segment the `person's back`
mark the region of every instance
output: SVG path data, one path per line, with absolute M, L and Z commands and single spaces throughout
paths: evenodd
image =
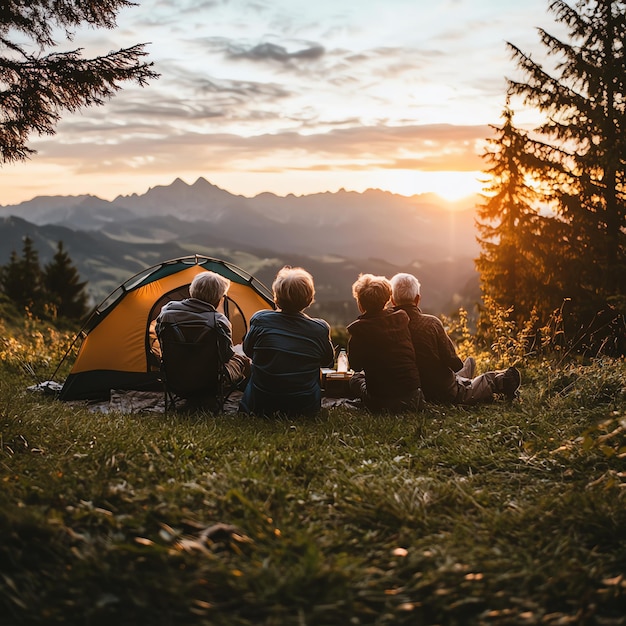
M 200 315 L 195 312 L 190 312 L 184 307 L 170 306 L 159 318 L 158 334 L 161 356 L 160 368 L 166 391 L 166 399 L 184 398 L 186 408 L 203 408 L 217 411 L 222 409 L 224 393 L 223 360 L 220 354 L 218 333 L 220 332 L 216 319 L 217 312 L 207 310 L 208 315 Z M 176 301 L 175 305 L 182 304 Z
M 245 353 L 252 358 L 251 376 L 240 404 L 240 410 L 244 412 L 265 415 L 276 413 L 291 415 L 308 415 L 316 413 L 321 406 L 320 368 L 333 364 L 334 351 L 330 338 L 330 327 L 324 320 L 312 318 L 303 313 L 303 309 L 312 304 L 314 293 L 312 276 L 300 268 L 284 268 L 278 274 L 273 286 L 274 296 L 279 309 L 275 311 L 259 311 L 252 316 L 249 330 L 244 339 L 243 346 Z
M 416 373 L 414 353 L 407 339 L 408 318 L 404 313 L 384 310 L 378 313 L 362 315 L 348 326 L 349 338 L 349 359 L 352 369 L 365 371 L 368 392 L 372 397 L 380 398 L 383 404 L 387 398 L 400 397 L 419 385 L 419 377 Z
M 384 308 L 392 291 L 386 278 L 367 274 L 360 276 L 353 286 L 353 293 L 362 314 L 348 326 L 349 337 L 348 348 L 349 361 L 353 369 L 361 370 L 354 375 L 350 384 L 352 389 L 370 409 L 399 411 L 419 407 L 421 397 L 419 372 L 416 365 L 414 351 L 408 329 L 409 318 L 404 311 L 392 311 Z
M 156 333 L 161 345 L 162 358 L 167 361 L 166 342 L 172 344 L 176 342 L 176 336 L 180 337 L 181 344 L 189 343 L 190 334 L 186 333 L 184 329 L 194 326 L 199 329 L 197 337 L 209 337 L 209 341 L 215 342 L 213 353 L 215 360 L 214 368 L 231 387 L 246 379 L 249 368 L 249 361 L 247 357 L 235 353 L 232 342 L 231 324 L 227 317 L 215 309 L 228 290 L 231 281 L 213 272 L 207 271 L 195 276 L 190 286 L 190 297 L 179 301 L 172 301 L 164 305 L 156 321 Z M 184 381 L 186 375 L 190 378 L 189 394 L 202 398 L 201 388 L 193 394 L 191 379 L 202 380 L 202 373 L 185 370 L 186 366 L 193 368 L 194 363 L 172 363 L 176 370 L 175 375 L 177 380 Z M 212 383 L 209 395 L 216 394 Z M 209 334 L 202 332 L 203 325 Z M 167 330 L 174 330 L 173 334 Z M 207 402 L 211 404 L 210 397 Z
M 321 402 L 320 367 L 332 364 L 333 353 L 329 338 L 330 328 L 324 321 L 311 318 L 302 313 L 289 313 L 281 311 L 260 311 L 251 318 L 250 329 L 243 342 L 244 351 L 252 358 L 252 375 L 242 402 L 244 412 L 265 413 L 308 414 L 319 410 Z
M 413 304 L 394 305 L 394 310 L 404 310 L 409 317 L 409 328 L 415 352 L 416 361 L 420 375 L 422 390 L 427 400 L 444 400 L 450 397 L 450 389 L 455 385 L 455 372 L 463 368 L 463 362 L 458 356 L 452 342 L 448 336 L 440 319 L 435 316 L 422 313 L 417 305 Z
M 189 298 L 179 301 L 170 301 L 163 306 L 157 320 L 157 329 L 165 324 L 169 324 L 191 322 L 204 322 L 208 324 L 215 325 L 219 319 L 219 323 L 230 325 L 227 319 L 223 314 L 216 311 L 215 307 L 207 302 L 194 298 Z
M 502 394 L 511 401 L 517 395 L 521 379 L 519 372 L 514 366 L 504 370 L 488 372 L 474 377 L 475 360 L 469 356 L 464 363 L 458 356 L 454 345 L 439 318 L 421 312 L 418 305 L 421 297 L 419 281 L 411 274 L 400 273 L 391 278 L 393 310 L 406 312 L 410 319 L 409 326 L 417 364 L 419 368 L 423 392 L 426 400 L 433 401 L 450 401 L 460 404 L 473 404 L 493 400 L 495 394 Z

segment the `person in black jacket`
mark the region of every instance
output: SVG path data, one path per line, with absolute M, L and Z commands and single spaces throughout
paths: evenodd
M 417 278 L 411 274 L 399 273 L 391 278 L 392 295 L 391 300 L 394 310 L 406 312 L 410 320 L 409 326 L 415 353 L 416 363 L 420 373 L 422 389 L 426 400 L 470 405 L 494 400 L 495 394 L 501 394 L 511 401 L 518 393 L 521 380 L 520 372 L 514 366 L 505 370 L 491 371 L 474 377 L 475 363 L 473 357 L 466 358 L 464 363 L 458 356 L 454 344 L 446 332 L 441 320 L 436 316 L 425 314 L 420 310 L 421 286 Z
M 395 311 L 385 308 L 391 297 L 391 286 L 387 278 L 370 274 L 361 274 L 352 288 L 361 315 L 347 327 L 349 335 L 348 348 L 348 358 L 351 366 L 356 372 L 350 381 L 350 390 L 363 400 L 364 405 L 370 410 L 397 412 L 420 409 L 423 403 L 423 397 L 420 387 L 420 379 L 409 329 L 409 316 L 403 311 Z

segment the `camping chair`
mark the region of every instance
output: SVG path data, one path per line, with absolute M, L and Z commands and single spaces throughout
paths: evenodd
M 179 322 L 166 322 L 160 327 L 158 336 L 161 347 L 161 377 L 164 387 L 166 413 L 170 403 L 176 409 L 176 398 L 186 399 L 189 405 L 199 408 L 205 408 L 213 412 L 222 412 L 226 396 L 226 378 L 224 372 L 223 363 L 218 347 L 218 332 L 215 326 L 204 320 L 188 320 Z

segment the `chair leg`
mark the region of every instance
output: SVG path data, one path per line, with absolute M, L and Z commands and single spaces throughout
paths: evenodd
M 171 406 L 176 411 L 176 405 L 175 401 L 174 396 L 165 386 L 164 388 L 164 403 L 165 407 L 164 410 L 167 415 L 168 409 Z

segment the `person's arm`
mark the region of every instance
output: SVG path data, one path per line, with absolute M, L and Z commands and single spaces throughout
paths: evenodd
M 161 342 L 160 338 L 164 330 L 165 325 L 172 322 L 171 318 L 172 314 L 168 312 L 168 305 L 171 303 L 166 303 L 162 308 L 156 319 L 154 323 L 154 329 L 157 341 L 159 348 L 158 350 L 161 354 Z M 159 359 L 163 357 L 159 354 Z
M 452 340 L 445 331 L 443 324 L 439 319 L 439 324 L 436 326 L 437 330 L 437 334 L 438 350 L 440 357 L 442 363 L 449 367 L 455 372 L 459 370 L 463 367 L 463 362 L 457 354 L 456 349 Z
M 223 370 L 231 384 L 235 384 L 249 376 L 250 372 L 250 359 L 245 355 L 236 353 L 232 341 L 232 328 L 227 318 L 217 318 L 218 344 L 218 348 L 223 365 Z
M 231 359 L 235 353 L 233 348 L 232 339 L 232 331 L 229 320 L 224 317 L 216 317 L 216 328 L 218 336 L 218 349 L 223 363 L 225 363 Z
M 255 345 L 256 341 L 256 327 L 253 320 L 251 320 L 249 329 L 243 339 L 242 344 L 243 351 L 248 357 L 252 358 Z
M 149 330 L 149 342 L 150 352 L 160 361 L 162 357 L 162 353 L 160 343 L 157 332 L 157 320 L 155 319 L 150 323 Z
M 322 356 L 320 362 L 322 367 L 332 367 L 334 364 L 335 351 L 332 343 L 330 331 L 330 326 L 326 323 L 327 329 L 326 335 L 323 341 L 322 352 Z
M 163 325 L 163 321 L 166 311 L 167 304 L 162 307 L 162 308 L 155 321 L 155 332 L 158 338 L 162 330 Z
M 250 376 L 251 362 L 247 356 L 238 354 L 234 354 L 232 358 L 227 361 L 224 365 L 224 370 L 231 384 L 234 384 Z

